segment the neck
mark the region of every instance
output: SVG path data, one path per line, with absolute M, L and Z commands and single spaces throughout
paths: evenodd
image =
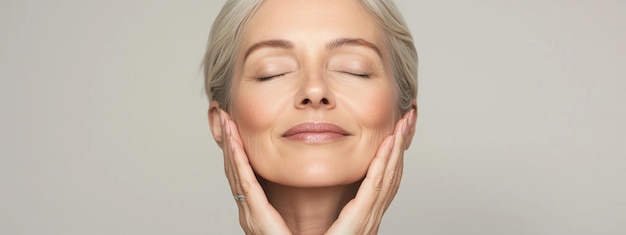
M 324 234 L 336 220 L 343 207 L 356 195 L 360 182 L 347 185 L 327 187 L 307 188 L 292 187 L 264 181 L 263 186 L 268 199 L 272 205 L 281 215 L 293 234 L 298 234 L 302 235 L 309 234 Z

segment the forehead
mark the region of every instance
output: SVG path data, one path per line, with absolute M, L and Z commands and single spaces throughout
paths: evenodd
M 246 47 L 258 41 L 277 39 L 282 39 L 297 42 L 301 40 L 327 42 L 339 38 L 362 38 L 373 43 L 382 48 L 383 46 L 382 33 L 375 17 L 356 0 L 265 0 L 252 17 L 244 30 L 242 46 Z

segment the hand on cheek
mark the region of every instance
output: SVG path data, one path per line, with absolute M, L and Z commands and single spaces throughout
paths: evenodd
M 237 126 L 226 112 L 220 110 L 220 118 L 223 140 L 224 167 L 233 195 L 243 195 L 243 198 L 236 196 L 237 205 L 239 209 L 239 218 L 240 224 L 246 234 L 290 234 L 289 229 L 280 215 L 272 206 L 268 201 L 265 194 L 256 177 L 249 163 L 248 158 L 244 151 L 242 142 L 238 132 Z
M 383 140 L 354 199 L 349 202 L 343 209 L 338 218 L 328 231 L 327 234 L 377 234 L 383 215 L 395 196 L 399 187 L 402 175 L 403 167 L 403 153 L 409 144 L 412 126 L 415 119 L 415 111 L 413 110 L 405 114 L 396 124 L 394 133 Z

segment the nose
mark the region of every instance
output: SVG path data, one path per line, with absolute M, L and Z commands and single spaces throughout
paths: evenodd
M 335 107 L 335 101 L 331 91 L 322 77 L 318 76 L 309 76 L 302 79 L 302 83 L 295 100 L 295 104 L 294 104 L 297 109 L 316 108 L 331 109 Z

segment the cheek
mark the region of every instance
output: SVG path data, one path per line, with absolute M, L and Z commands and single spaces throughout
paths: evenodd
M 230 106 L 232 117 L 240 128 L 240 131 L 257 132 L 263 132 L 271 129 L 275 122 L 275 118 L 281 113 L 285 106 L 285 97 L 284 93 L 276 92 L 265 87 L 257 87 L 253 85 L 243 85 L 235 86 L 231 93 L 232 94 Z
M 243 87 L 232 92 L 230 111 L 233 119 L 237 125 L 245 150 L 253 165 L 257 165 L 261 164 L 262 155 L 275 152 L 271 140 L 277 121 L 277 117 L 280 117 L 285 107 L 285 98 L 278 93 L 269 91 L 264 89 L 252 89 Z
M 347 98 L 346 102 L 349 103 L 349 107 L 354 116 L 356 122 L 364 132 L 373 132 L 379 135 L 386 136 L 393 132 L 394 125 L 399 115 L 398 108 L 397 95 L 393 87 L 386 85 L 370 89 L 366 91 L 353 93 L 352 97 Z
M 396 123 L 399 117 L 397 93 L 391 84 L 379 84 L 378 86 L 367 89 L 363 89 L 358 92 L 354 93 L 350 96 L 346 96 L 344 102 L 348 104 L 349 112 L 352 113 L 355 124 L 359 126 L 361 137 L 354 152 L 353 160 L 356 168 L 360 168 L 359 172 L 364 174 L 376 153 L 384 138 L 392 134 Z

